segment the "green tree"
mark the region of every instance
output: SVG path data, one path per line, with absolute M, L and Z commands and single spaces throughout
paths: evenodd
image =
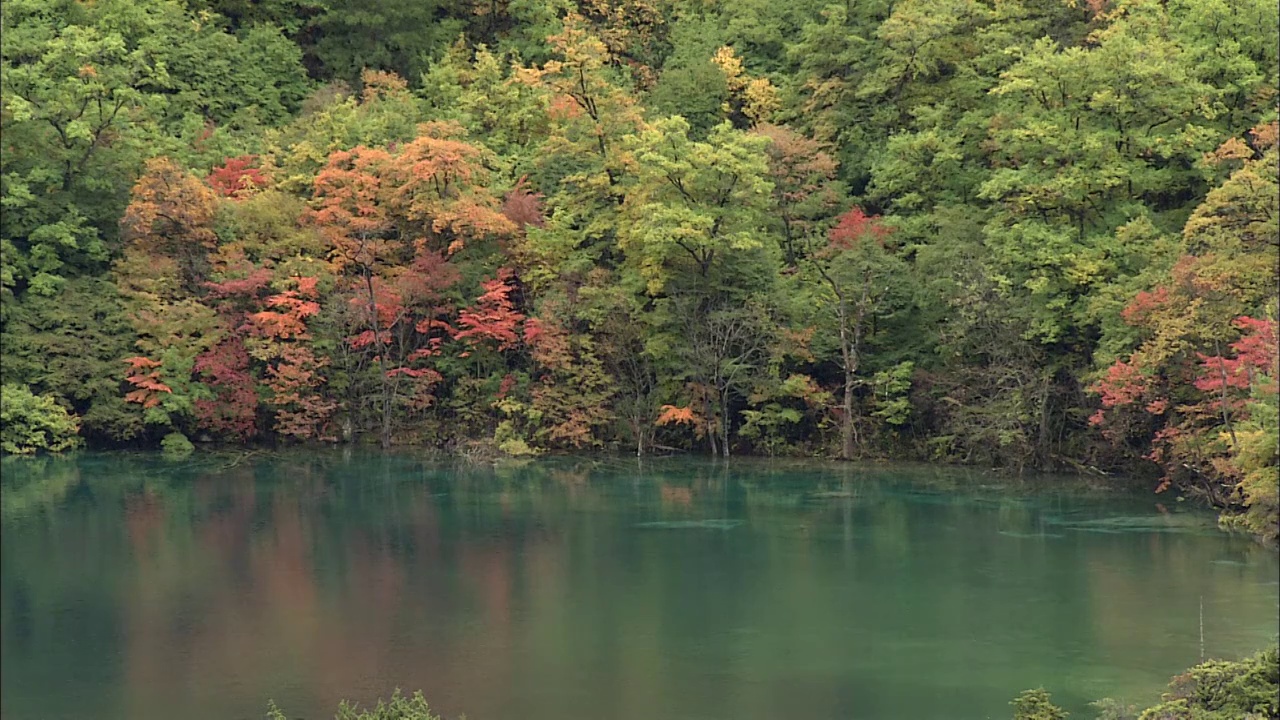
M 673 49 L 647 98 L 647 106 L 660 115 L 679 115 L 689 122 L 691 136 L 700 139 L 705 138 L 712 128 L 724 121 L 729 95 L 729 90 L 725 75 L 711 59 L 721 44 L 717 26 L 711 19 L 689 18 L 677 24 L 672 37 Z
M 130 46 L 120 32 L 94 26 L 83 5 L 69 2 L 56 4 L 17 1 L 5 6 L 0 74 L 5 145 L 2 155 L 3 207 L 0 235 L 6 261 L 3 281 L 6 293 L 20 294 L 29 288 L 39 293 L 51 294 L 66 273 L 98 270 L 109 255 L 104 240 L 114 237 L 114 224 L 123 209 L 132 174 L 141 165 L 141 144 L 157 99 L 139 89 L 145 84 L 167 82 L 166 69 L 141 48 Z
M 841 433 L 840 457 L 847 460 L 856 457 L 859 440 L 857 436 L 858 410 L 855 401 L 858 390 L 867 383 L 864 356 L 878 324 L 909 303 L 910 291 L 902 279 L 907 275 L 905 266 L 885 244 L 890 230 L 879 223 L 877 217 L 869 217 L 857 206 L 843 215 L 829 233 L 829 244 L 809 255 L 805 267 L 816 286 L 811 289 L 817 322 L 825 339 L 818 344 L 820 354 L 825 346 L 834 345 L 834 354 L 842 376 L 839 409 Z
M 763 240 L 771 189 L 763 154 L 767 139 L 735 130 L 726 122 L 716 127 L 704 143 L 689 138 L 689 125 L 682 117 L 662 118 L 629 140 L 627 147 L 635 163 L 635 180 L 628 188 L 622 211 L 623 232 L 620 245 L 645 281 L 649 294 L 689 291 L 705 294 L 744 287 L 736 282 L 749 270 L 751 259 L 763 264 L 768 275 L 776 262 L 776 246 Z
M 433 0 L 425 2 L 411 0 L 330 0 L 307 25 L 315 40 L 306 49 L 324 79 L 339 79 L 356 85 L 365 69 L 388 71 L 405 78 L 418 79 L 429 65 L 463 30 L 464 21 L 453 13 L 454 5 Z
M 0 387 L 0 448 L 5 454 L 34 454 L 38 452 L 60 452 L 79 446 L 82 442 L 78 434 L 79 426 L 78 419 L 70 414 L 49 395 L 33 395 L 25 386 L 6 384 Z
M 22 384 L 38 395 L 52 395 L 80 417 L 81 433 L 93 445 L 127 442 L 139 436 L 142 430 L 141 411 L 125 402 L 121 390 L 124 359 L 136 354 L 136 336 L 114 284 L 107 277 L 71 278 L 54 296 L 31 295 L 13 309 L 0 328 L 4 382 Z
M 1160 704 L 1146 710 L 1139 716 L 1139 720 L 1214 720 L 1272 718 L 1280 714 L 1280 653 L 1273 647 L 1240 661 L 1211 660 L 1200 664 L 1173 679 Z

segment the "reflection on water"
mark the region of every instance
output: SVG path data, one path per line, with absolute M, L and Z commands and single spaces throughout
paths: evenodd
M 343 696 L 366 701 L 399 687 L 423 690 L 437 710 L 478 720 L 593 718 L 1007 718 L 1009 700 L 1022 688 L 1044 685 L 1081 717 L 1085 701 L 1107 695 L 1152 700 L 1171 674 L 1198 660 L 1200 603 L 1208 654 L 1238 656 L 1275 637 L 1280 564 L 1274 552 L 1217 532 L 1210 513 L 1165 510 L 1152 496 L 1117 495 L 1058 479 L 1004 486 L 985 475 L 929 468 L 692 461 L 563 460 L 463 469 L 404 456 L 333 452 L 222 456 L 176 464 L 152 456 L 108 455 L 4 463 L 0 581 L 0 713 L 6 718 L 258 718 L 271 697 L 296 716 L 326 718 Z

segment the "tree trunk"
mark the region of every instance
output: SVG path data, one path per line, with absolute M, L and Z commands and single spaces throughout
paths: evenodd
M 381 394 L 381 421 L 380 444 L 383 449 L 388 449 L 391 444 L 391 432 L 393 401 L 393 389 L 387 376 L 386 362 L 386 348 L 382 341 L 378 321 L 376 297 L 372 276 L 372 270 L 367 265 L 364 272 L 368 297 L 368 311 L 370 315 L 370 324 L 373 334 L 375 347 L 378 353 L 379 379 Z
M 861 297 L 858 303 L 856 315 L 851 319 L 847 308 L 842 297 L 838 308 L 839 314 L 842 357 L 844 367 L 845 383 L 843 399 L 844 423 L 842 427 L 842 459 L 851 460 L 855 458 L 857 439 L 854 418 L 854 389 L 857 383 L 857 375 L 860 365 L 861 342 L 864 324 L 869 306 L 870 279 L 869 275 L 864 274 Z
M 791 220 L 787 213 L 783 213 L 782 217 L 784 234 L 785 262 L 788 267 L 796 267 L 796 254 L 794 250 L 794 245 Z
M 844 374 L 844 388 L 841 406 L 843 414 L 841 426 L 841 448 L 840 459 L 853 460 L 856 453 L 856 443 L 854 419 L 854 391 L 857 380 L 856 375 L 859 364 L 859 352 L 861 324 L 861 310 L 856 320 L 850 318 L 849 309 L 842 294 L 838 293 L 837 316 L 839 327 L 842 370 Z
M 1223 359 L 1219 340 L 1215 339 L 1215 352 L 1217 356 L 1221 383 L 1221 412 L 1223 423 L 1227 430 L 1231 439 L 1232 447 L 1237 447 L 1237 440 L 1233 425 L 1230 416 L 1228 406 L 1228 377 Z
M 1047 466 L 1048 459 L 1052 454 L 1050 447 L 1051 413 L 1050 401 L 1053 379 L 1052 375 L 1040 378 L 1042 384 L 1039 401 L 1040 405 L 1039 409 L 1040 421 L 1038 430 L 1037 449 L 1036 453 L 1038 466 Z
M 637 414 L 630 419 L 630 424 L 635 435 L 636 449 L 636 456 L 641 457 L 644 455 L 645 447 L 642 418 Z
M 854 458 L 855 448 L 853 415 L 854 383 L 854 374 L 846 369 L 842 406 L 843 414 L 841 432 L 841 459 L 850 460 Z
M 730 456 L 729 437 L 729 416 L 728 391 L 727 388 L 722 392 L 721 403 L 721 419 L 722 451 L 723 457 L 727 458 Z
M 383 411 L 383 418 L 380 442 L 382 449 L 389 449 L 391 445 L 391 426 L 392 416 L 390 398 L 384 396 Z

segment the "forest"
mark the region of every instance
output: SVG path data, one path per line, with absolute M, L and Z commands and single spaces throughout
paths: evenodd
M 1277 8 L 1273 0 L 795 0 L 185 0 L 3 0 L 0 273 L 4 453 L 26 454 L 83 447 L 189 450 L 196 444 L 374 443 L 483 455 L 597 451 L 908 459 L 1150 477 L 1152 487 L 1209 501 L 1254 535 L 1277 537 L 1278 397 L 1277 309 L 1280 236 Z

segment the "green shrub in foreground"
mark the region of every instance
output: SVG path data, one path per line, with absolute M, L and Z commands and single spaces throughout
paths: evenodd
M 355 705 L 343 700 L 335 716 L 335 720 L 442 720 L 439 716 L 432 714 L 427 702 L 421 692 L 415 692 L 411 697 L 402 695 L 397 688 L 389 702 L 380 700 L 373 709 L 361 710 Z M 267 714 L 267 720 L 290 720 L 272 701 Z
M 59 452 L 77 447 L 80 443 L 78 419 L 57 403 L 53 397 L 48 395 L 34 395 L 25 385 L 5 384 L 0 387 L 0 449 L 6 454 L 34 454 L 40 452 Z
M 1107 698 L 1092 705 L 1100 712 L 1099 720 L 1280 720 L 1280 648 L 1272 647 L 1251 657 L 1236 661 L 1210 660 L 1195 666 L 1172 679 L 1160 704 L 1139 713 Z M 421 691 L 405 697 L 397 688 L 389 702 L 380 701 L 373 709 L 363 710 L 345 701 L 338 708 L 334 720 L 442 720 L 439 716 L 433 715 Z M 1052 704 L 1049 693 L 1042 688 L 1024 691 L 1011 704 L 1014 708 L 1013 720 L 1065 720 L 1070 714 Z M 266 720 L 290 720 L 274 703 L 270 703 Z
M 1130 709 L 1110 698 L 1092 704 L 1100 712 L 1099 720 L 1280 720 L 1280 648 L 1274 646 L 1251 657 L 1236 661 L 1210 660 L 1195 666 L 1172 679 L 1159 704 L 1140 712 Z M 1015 720 L 1062 720 L 1068 713 L 1051 704 L 1049 694 L 1042 689 L 1024 691 L 1013 703 Z
M 1280 649 L 1273 647 L 1241 661 L 1211 660 L 1200 664 L 1173 678 L 1161 703 L 1145 711 L 1139 716 L 1139 720 L 1268 720 L 1280 718 Z
M 1042 688 L 1023 691 L 1018 698 L 1011 702 L 1014 707 L 1014 720 L 1065 720 L 1069 713 L 1051 704 L 1049 694 Z

